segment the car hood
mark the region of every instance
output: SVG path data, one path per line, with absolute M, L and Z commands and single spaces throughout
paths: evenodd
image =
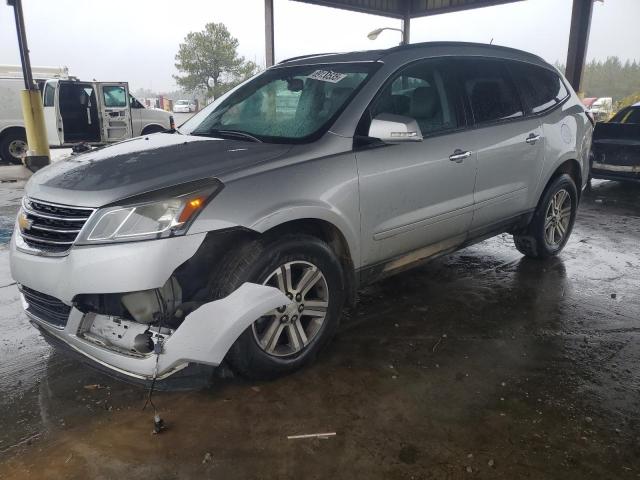
M 201 137 L 177 134 L 158 133 L 125 141 L 61 160 L 39 171 L 32 176 L 25 189 L 26 195 L 40 200 L 75 206 L 100 207 L 130 196 L 199 179 L 210 177 L 222 178 L 224 174 L 239 170 L 280 157 L 289 150 L 291 146 Z

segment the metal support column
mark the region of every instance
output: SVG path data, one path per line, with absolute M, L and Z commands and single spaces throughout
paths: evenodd
M 592 17 L 593 5 L 593 0 L 573 0 L 573 7 L 571 21 L 569 41 L 565 75 L 576 92 L 580 91 L 586 56 Z
M 411 11 L 411 0 L 405 0 L 405 9 L 404 16 L 402 20 L 403 42 L 405 45 L 410 43 L 410 33 Z
M 26 34 L 21 0 L 7 0 L 7 4 L 14 8 L 15 19 L 25 90 L 21 91 L 21 100 L 27 140 L 28 150 L 23 162 L 30 170 L 35 171 L 50 163 L 50 153 L 44 118 L 44 114 L 41 94 L 33 80 Z
M 266 66 L 267 68 L 271 66 L 275 63 L 274 44 L 274 17 L 273 0 L 265 0 L 265 54 Z

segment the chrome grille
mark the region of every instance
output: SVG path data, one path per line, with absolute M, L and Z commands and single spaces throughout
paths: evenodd
M 92 208 L 75 207 L 50 203 L 24 197 L 22 211 L 27 221 L 23 222 L 19 221 L 20 231 L 23 240 L 30 248 L 54 254 L 62 254 L 68 251 L 76 239 L 82 228 L 93 212 Z
M 42 293 L 19 284 L 19 290 L 23 295 L 27 305 L 26 311 L 38 319 L 62 329 L 65 327 L 71 310 L 71 307 L 54 297 Z

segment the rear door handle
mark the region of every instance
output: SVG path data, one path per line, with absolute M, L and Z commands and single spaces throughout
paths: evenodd
M 534 145 L 541 137 L 542 136 L 531 133 L 527 138 L 525 141 L 527 144 Z
M 462 163 L 464 159 L 468 158 L 472 155 L 472 151 L 465 151 L 458 149 L 456 149 L 452 155 L 450 155 L 449 159 L 457 163 Z

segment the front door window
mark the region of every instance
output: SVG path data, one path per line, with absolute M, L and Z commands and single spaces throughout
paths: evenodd
M 125 88 L 120 86 L 104 86 L 103 91 L 104 105 L 108 108 L 123 108 L 127 106 L 127 97 Z
M 450 82 L 438 61 L 425 61 L 416 63 L 408 67 L 392 78 L 382 90 L 370 108 L 371 119 L 382 113 L 388 113 L 410 117 L 417 121 L 423 135 L 426 136 L 458 128 L 460 123 L 454 99 L 449 89 L 445 88 Z

